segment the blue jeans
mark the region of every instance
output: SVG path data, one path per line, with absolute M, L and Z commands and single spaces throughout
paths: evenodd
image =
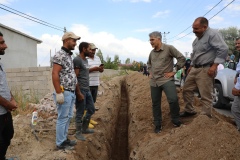
M 64 103 L 62 104 L 58 104 L 56 101 L 56 93 L 53 93 L 54 100 L 56 104 L 57 108 L 58 115 L 56 125 L 56 145 L 59 146 L 67 139 L 68 131 L 69 126 L 71 118 L 73 117 L 73 108 L 76 98 L 75 93 L 68 91 L 64 91 Z
M 84 99 L 85 100 L 81 101 L 76 100 L 76 123 L 82 123 L 83 118 L 88 119 L 92 118 L 91 117 L 95 112 L 95 108 L 92 96 L 90 90 L 80 89 L 82 94 L 84 95 Z M 83 117 L 84 113 L 84 110 L 88 110 L 87 111 L 85 115 L 85 117 Z

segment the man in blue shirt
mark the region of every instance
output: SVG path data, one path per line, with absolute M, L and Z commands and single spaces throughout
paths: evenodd
M 5 157 L 8 147 L 10 144 L 10 142 L 13 137 L 14 133 L 13 122 L 11 112 L 17 109 L 17 104 L 11 93 L 7 83 L 6 74 L 4 70 L 3 66 L 0 61 L 0 160 L 3 160 L 7 159 Z M 3 38 L 3 35 L 0 31 L 0 55 L 4 55 L 5 54 L 5 50 L 7 47 Z

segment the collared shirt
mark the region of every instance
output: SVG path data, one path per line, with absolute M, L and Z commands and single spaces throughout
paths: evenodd
M 228 47 L 226 43 L 224 41 L 222 37 L 218 31 L 210 28 L 207 28 L 203 35 L 200 39 L 198 38 L 195 39 L 192 44 L 193 52 L 191 56 L 191 61 L 192 59 L 191 65 L 203 65 L 216 63 L 219 64 L 224 63 L 228 52 Z
M 73 63 L 71 56 L 71 52 L 65 48 L 63 47 L 62 46 L 61 50 L 56 53 L 53 58 L 53 63 L 57 64 L 62 66 L 62 69 L 59 74 L 60 80 L 60 85 L 62 85 L 64 89 L 66 89 L 70 90 L 75 91 L 76 86 L 77 82 L 76 74 L 75 73 Z
M 171 80 L 173 80 L 173 76 L 172 78 L 166 78 L 164 77 L 164 73 L 169 72 L 173 72 L 174 62 L 173 63 L 173 58 L 176 58 L 177 60 L 177 65 L 176 63 L 177 69 L 177 70 L 181 69 L 185 64 L 185 58 L 176 48 L 171 45 L 169 45 L 162 43 L 161 49 L 158 51 L 157 52 L 154 48 L 150 53 L 149 58 L 147 63 L 148 65 L 148 69 L 152 76 L 152 77 L 150 80 L 150 85 L 154 87 L 163 85 L 165 83 Z
M 98 71 L 92 71 L 94 72 L 89 72 L 89 86 L 99 86 L 100 84 L 99 78 L 100 74 L 100 72 Z M 94 67 L 99 67 L 101 65 L 101 61 L 99 57 L 95 55 L 93 59 L 89 57 L 87 58 L 89 67 L 90 69 Z
M 11 96 L 10 89 L 9 89 L 6 77 L 6 72 L 5 74 L 4 68 L 1 62 L 0 65 L 0 96 L 9 101 L 11 100 Z M 7 112 L 7 111 L 4 107 L 0 105 L 0 115 L 6 114 Z

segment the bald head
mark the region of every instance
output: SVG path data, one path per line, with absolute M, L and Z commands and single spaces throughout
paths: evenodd
M 193 34 L 194 32 L 195 34 L 198 38 L 201 38 L 204 32 L 207 30 L 208 26 L 208 20 L 204 17 L 199 17 L 196 19 L 195 20 L 192 26 L 193 30 Z

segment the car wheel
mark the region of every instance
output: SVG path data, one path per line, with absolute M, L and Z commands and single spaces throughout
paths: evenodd
M 221 84 L 215 83 L 217 84 L 214 84 L 213 100 L 213 107 L 216 108 L 220 108 L 218 109 L 223 108 L 225 107 L 223 106 L 227 105 L 223 103 L 225 99 L 223 96 L 223 93 Z

